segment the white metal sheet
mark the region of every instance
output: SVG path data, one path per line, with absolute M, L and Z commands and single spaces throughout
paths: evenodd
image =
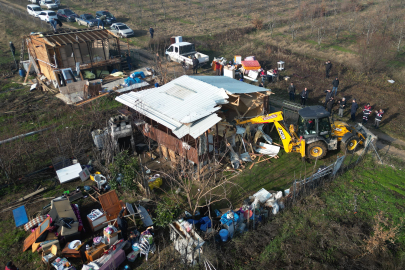
M 79 174 L 82 170 L 81 165 L 78 163 L 75 164 L 64 168 L 63 168 L 57 171 L 56 172 L 59 179 L 60 183 L 64 183 L 80 177 Z

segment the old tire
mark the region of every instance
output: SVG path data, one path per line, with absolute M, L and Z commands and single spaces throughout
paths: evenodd
M 356 136 L 352 136 L 346 140 L 344 144 L 342 141 L 341 145 L 341 149 L 343 152 L 353 154 L 356 149 L 359 143 L 359 138 Z
M 306 150 L 307 157 L 311 159 L 321 159 L 326 155 L 327 151 L 327 147 L 325 143 L 321 141 L 317 141 L 308 145 Z

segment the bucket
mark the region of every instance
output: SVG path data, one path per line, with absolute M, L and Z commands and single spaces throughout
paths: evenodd
M 228 236 L 229 234 L 228 230 L 224 229 L 221 229 L 219 232 L 219 234 L 221 238 L 222 241 L 225 242 L 228 240 Z
M 252 210 L 248 210 L 244 212 L 244 217 L 245 219 L 249 219 L 251 216 L 252 218 L 253 212 Z
M 19 74 L 21 77 L 25 77 L 26 73 L 24 69 L 19 69 Z

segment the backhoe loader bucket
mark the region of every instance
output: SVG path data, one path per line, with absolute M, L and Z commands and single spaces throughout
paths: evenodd
M 370 130 L 363 126 L 361 123 L 357 123 L 354 127 L 357 132 L 362 134 L 364 137 L 365 138 L 364 145 L 366 145 L 368 144 L 370 140 L 375 144 L 378 138 L 377 136 L 373 134 Z

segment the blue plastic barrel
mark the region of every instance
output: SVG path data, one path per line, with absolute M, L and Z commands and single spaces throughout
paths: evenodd
M 222 241 L 225 242 L 228 240 L 229 232 L 229 231 L 225 229 L 221 229 L 219 232 L 219 234 L 221 238 Z
M 26 73 L 24 69 L 19 69 L 19 74 L 21 77 L 25 77 Z

